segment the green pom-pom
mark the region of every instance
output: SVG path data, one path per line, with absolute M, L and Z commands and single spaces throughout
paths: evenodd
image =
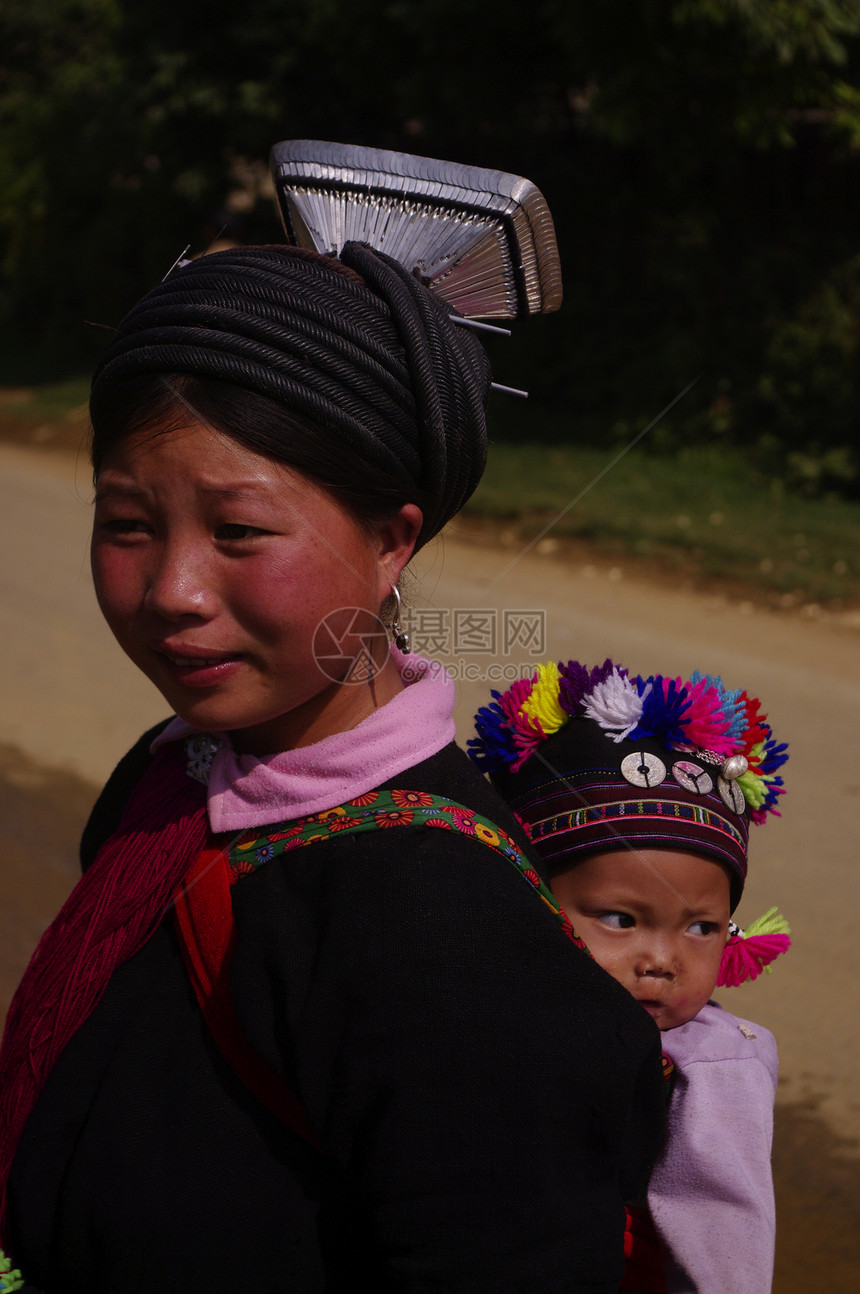
M 18 1269 L 13 1269 L 11 1262 L 2 1250 L 0 1250 L 0 1294 L 9 1294 L 22 1288 L 25 1283 L 21 1273 Z
M 748 938 L 759 935 L 782 934 L 790 935 L 791 929 L 787 920 L 775 905 L 744 928 L 744 937 Z

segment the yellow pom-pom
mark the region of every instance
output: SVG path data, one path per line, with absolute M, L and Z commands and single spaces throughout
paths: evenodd
M 547 662 L 537 666 L 537 677 L 529 697 L 522 708 L 522 713 L 530 719 L 539 723 L 544 734 L 548 736 L 562 727 L 568 722 L 569 716 L 559 704 L 560 676 L 558 665 L 554 662 Z

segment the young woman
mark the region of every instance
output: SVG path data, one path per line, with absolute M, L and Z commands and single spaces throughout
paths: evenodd
M 320 1290 L 614 1290 L 622 1267 L 623 1200 L 641 1190 L 660 1137 L 663 1101 L 657 1030 L 621 988 L 574 946 L 524 876 L 519 825 L 453 742 L 453 688 L 443 674 L 387 645 L 379 626 L 410 554 L 457 512 L 483 471 L 489 369 L 481 346 L 407 270 L 363 245 L 346 244 L 338 260 L 282 246 L 220 252 L 179 269 L 130 312 L 95 376 L 91 403 L 96 490 L 92 561 L 99 603 L 121 646 L 162 692 L 175 717 L 141 739 L 107 782 L 83 837 L 83 879 L 38 949 L 11 1009 L 0 1067 L 0 1173 L 5 1186 L 4 1247 L 30 1287 L 50 1294 Z

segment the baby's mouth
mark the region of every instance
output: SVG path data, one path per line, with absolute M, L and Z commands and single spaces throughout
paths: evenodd
M 640 1005 L 654 1017 L 665 1009 L 666 1004 L 663 1000 L 654 998 L 636 998 Z

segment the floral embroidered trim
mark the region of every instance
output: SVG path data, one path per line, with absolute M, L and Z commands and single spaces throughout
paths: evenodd
M 513 864 L 550 910 L 567 937 L 585 952 L 586 947 L 557 901 L 507 832 L 475 811 L 460 804 L 428 793 L 395 789 L 365 794 L 334 808 L 291 822 L 273 825 L 262 834 L 255 829 L 245 833 L 230 849 L 228 859 L 231 884 L 286 852 L 347 832 L 361 833 L 387 829 L 396 826 L 452 830 L 478 839 Z

